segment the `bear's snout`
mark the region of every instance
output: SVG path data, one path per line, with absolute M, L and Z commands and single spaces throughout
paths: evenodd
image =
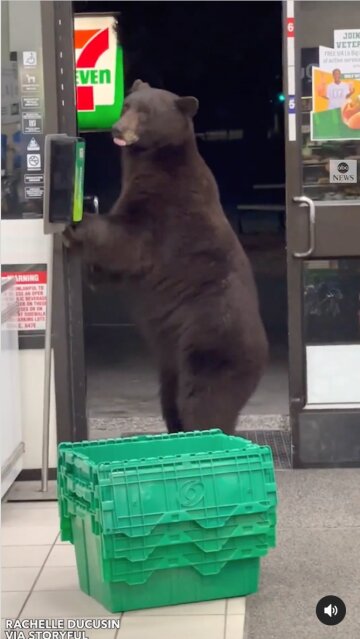
M 130 145 L 135 143 L 139 140 L 139 136 L 132 130 L 123 126 L 115 125 L 112 130 L 113 139 L 114 143 L 120 145 L 118 146 L 123 146 Z
M 122 146 L 133 144 L 138 141 L 139 137 L 137 132 L 139 124 L 137 114 L 131 110 L 123 114 L 119 121 L 115 123 L 112 129 L 112 133 L 114 142 L 119 145 Z

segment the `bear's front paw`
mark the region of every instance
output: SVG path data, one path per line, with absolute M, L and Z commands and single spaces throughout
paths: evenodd
M 69 249 L 73 247 L 79 243 L 78 240 L 79 239 L 76 235 L 76 229 L 73 227 L 67 227 L 63 233 L 62 236 L 65 247 Z
M 72 248 L 76 246 L 79 246 L 85 242 L 89 229 L 94 223 L 94 215 L 92 214 L 84 213 L 83 221 L 74 225 L 67 227 L 63 233 L 63 241 L 64 245 L 68 248 Z

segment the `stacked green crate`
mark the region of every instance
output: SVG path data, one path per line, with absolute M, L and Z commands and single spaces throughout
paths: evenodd
M 74 542 L 81 588 L 113 612 L 250 594 L 258 589 L 259 558 L 275 545 L 276 505 L 276 490 L 271 450 L 237 437 L 228 437 L 219 430 L 192 433 L 66 444 L 59 445 L 58 486 L 62 539 Z

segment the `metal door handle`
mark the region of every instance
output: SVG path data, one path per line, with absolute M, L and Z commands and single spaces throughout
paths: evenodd
M 293 201 L 307 206 L 309 211 L 309 247 L 307 251 L 303 252 L 294 252 L 293 255 L 296 258 L 303 259 L 311 256 L 315 249 L 315 224 L 316 220 L 315 205 L 312 199 L 306 196 L 300 196 L 298 197 L 294 197 Z
M 85 196 L 83 200 L 84 204 L 84 211 L 85 209 L 87 213 L 92 213 L 96 215 L 99 215 L 99 200 L 97 196 Z

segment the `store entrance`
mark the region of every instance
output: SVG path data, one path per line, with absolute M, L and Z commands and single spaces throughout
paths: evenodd
M 196 96 L 201 104 L 195 123 L 200 152 L 214 173 L 219 186 L 224 209 L 251 261 L 257 281 L 262 312 L 271 347 L 270 364 L 258 389 L 246 407 L 239 421 L 238 430 L 252 432 L 253 439 L 265 429 L 283 442 L 282 433 L 289 427 L 288 406 L 286 263 L 285 248 L 285 186 L 281 40 L 282 36 L 282 3 L 195 3 L 191 10 L 183 3 L 108 3 L 101 3 L 101 11 L 120 11 L 121 40 L 124 48 L 126 86 L 130 86 L 137 77 L 179 94 Z M 164 425 L 161 420 L 156 369 L 128 311 L 129 301 L 121 290 L 113 286 L 100 287 L 94 292 L 84 279 L 84 310 L 89 438 L 110 437 L 131 433 L 164 431 Z M 101 215 L 108 211 L 121 189 L 120 156 L 108 132 L 85 134 L 87 145 L 86 168 L 86 192 L 98 195 Z M 75 12 L 89 11 L 89 3 L 74 2 Z M 100 3 L 92 2 L 91 11 L 100 10 Z

